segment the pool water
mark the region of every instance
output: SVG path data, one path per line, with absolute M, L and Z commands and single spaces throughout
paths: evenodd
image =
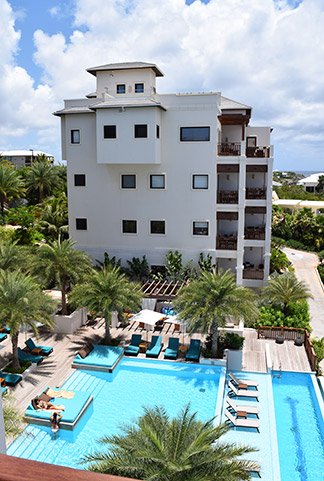
M 112 374 L 92 371 L 76 370 L 64 385 L 64 389 L 85 391 L 93 395 L 94 400 L 73 431 L 60 430 L 58 434 L 52 434 L 49 428 L 35 425 L 28 426 L 25 430 L 12 444 L 8 450 L 8 454 L 15 456 L 81 469 L 86 467 L 80 463 L 84 454 L 89 454 L 101 448 L 99 440 L 102 436 L 114 434 L 119 430 L 122 423 L 130 422 L 143 413 L 143 406 L 152 406 L 159 405 L 164 406 L 168 413 L 173 416 L 179 412 L 183 406 L 189 403 L 192 411 L 197 411 L 198 418 L 204 421 L 212 418 L 215 414 L 220 378 L 225 376 L 223 368 L 216 366 L 207 366 L 194 364 L 152 361 L 143 359 L 123 359 Z
M 274 373 L 273 382 L 273 390 L 276 419 L 276 423 L 281 475 L 281 481 L 318 481 L 324 478 L 324 430 L 323 419 L 313 384 L 312 375 L 300 373 Z

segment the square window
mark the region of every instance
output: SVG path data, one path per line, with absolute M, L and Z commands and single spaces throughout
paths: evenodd
M 180 130 L 180 141 L 209 141 L 210 139 L 210 127 L 205 126 L 207 127 L 181 127 Z
M 117 137 L 116 130 L 116 125 L 104 125 L 104 138 L 107 139 L 114 139 Z
M 136 234 L 137 232 L 137 221 L 135 220 L 122 220 L 122 231 L 123 233 L 127 233 Z
M 165 189 L 165 175 L 163 174 L 153 174 L 151 175 L 150 176 L 150 188 L 153 189 Z
M 121 187 L 124 189 L 135 189 L 136 187 L 136 175 L 134 174 L 123 174 L 125 175 L 121 175 Z
M 135 93 L 144 93 L 144 83 L 135 83 Z
M 199 222 L 195 221 L 194 223 L 193 221 L 193 235 L 199 235 L 208 236 L 208 222 L 204 221 L 205 222 Z
M 76 218 L 76 230 L 87 230 L 87 219 L 85 218 Z
M 158 138 L 159 140 L 160 136 L 160 126 L 158 125 L 156 125 L 156 138 Z
M 126 92 L 126 84 L 117 84 L 116 89 L 116 93 L 119 94 L 125 94 Z
M 84 174 L 74 174 L 74 186 L 86 186 L 86 175 Z
M 71 131 L 71 143 L 74 144 L 80 144 L 80 130 L 76 129 L 72 130 Z
M 134 125 L 134 137 L 137 138 L 147 138 L 148 136 L 147 130 L 148 132 L 147 124 L 136 124 L 138 125 Z
M 150 222 L 150 233 L 153 234 L 165 234 L 165 221 L 159 220 L 153 220 L 151 221 Z
M 193 189 L 208 189 L 208 175 L 193 175 L 192 186 Z

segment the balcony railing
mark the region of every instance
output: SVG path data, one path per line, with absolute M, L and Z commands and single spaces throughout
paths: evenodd
M 217 195 L 217 202 L 221 204 L 237 204 L 238 202 L 238 191 L 222 190 L 220 190 Z
M 221 156 L 237 156 L 241 155 L 241 143 L 237 142 L 238 143 L 222 143 L 218 144 L 218 155 Z
M 264 276 L 264 269 L 251 267 L 245 267 L 243 271 L 243 279 L 262 280 L 263 280 Z
M 237 236 L 233 235 L 218 235 L 216 241 L 216 247 L 217 249 L 226 250 L 236 250 L 237 248 Z
M 246 227 L 244 232 L 245 238 L 245 239 L 258 240 L 265 240 L 265 227 L 263 226 L 259 227 Z
M 257 199 L 266 199 L 266 189 L 264 188 L 248 188 L 247 186 L 246 191 L 246 199 L 250 200 Z
M 263 147 L 257 146 L 255 147 L 247 147 L 246 150 L 246 157 L 263 158 L 269 158 L 270 156 L 270 147 L 268 146 Z

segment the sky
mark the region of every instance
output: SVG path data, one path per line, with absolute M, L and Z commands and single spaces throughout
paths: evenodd
M 157 64 L 166 76 L 157 80 L 157 90 L 161 93 L 219 91 L 225 96 L 253 107 L 251 125 L 273 127 L 272 142 L 275 150 L 275 169 L 324 171 L 324 0 L 63 0 L 0 0 L 0 150 L 23 149 L 43 150 L 54 155 L 57 162 L 61 161 L 60 142 L 60 120 L 51 113 L 63 107 L 63 99 L 80 98 L 95 90 L 95 77 L 85 72 L 86 68 L 108 63 L 130 61 L 143 61 Z

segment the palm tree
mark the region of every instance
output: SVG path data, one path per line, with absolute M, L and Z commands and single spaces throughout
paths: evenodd
M 256 468 L 256 463 L 240 459 L 241 455 L 256 451 L 250 447 L 221 441 L 220 438 L 230 429 L 226 424 L 216 425 L 213 419 L 203 423 L 197 419 L 197 413 L 191 414 L 187 405 L 174 419 L 170 418 L 163 407 L 148 408 L 144 409 L 144 414 L 132 425 L 123 426 L 122 434 L 101 438 L 101 443 L 108 447 L 106 451 L 84 456 L 84 461 L 91 463 L 88 470 L 150 481 L 236 481 L 250 479 L 249 472 Z
M 218 333 L 218 328 L 225 326 L 227 316 L 233 316 L 239 318 L 252 320 L 258 316 L 258 310 L 254 300 L 254 296 L 252 291 L 236 284 L 235 276 L 229 271 L 225 271 L 214 272 L 202 271 L 199 277 L 193 280 L 181 289 L 174 304 L 178 312 L 181 319 L 185 319 L 188 323 L 189 331 L 193 332 L 200 328 L 206 333 L 210 333 L 212 342 L 211 354 L 212 358 L 217 356 Z
M 54 283 L 61 291 L 62 314 L 67 315 L 67 294 L 73 285 L 81 281 L 87 274 L 91 272 L 91 262 L 89 256 L 84 252 L 75 249 L 75 242 L 69 239 L 63 240 L 59 239 L 40 246 L 34 263 L 35 274 L 38 278 L 48 284 Z
M 2 217 L 4 220 L 4 212 L 5 204 L 11 200 L 15 198 L 19 198 L 23 194 L 24 190 L 24 184 L 22 179 L 17 171 L 12 167 L 5 163 L 1 162 L 0 165 L 0 204 Z
M 28 191 L 36 191 L 38 202 L 42 201 L 45 195 L 50 195 L 57 186 L 61 183 L 61 179 L 59 177 L 55 168 L 51 165 L 49 161 L 37 160 L 29 167 L 25 174 L 26 179 L 26 183 Z
M 61 195 L 47 199 L 41 206 L 41 214 L 40 225 L 46 236 L 52 239 L 56 239 L 63 234 L 67 234 L 68 230 L 68 217 L 67 198 L 64 192 Z
M 105 267 L 99 271 L 93 270 L 92 274 L 88 278 L 86 282 L 75 287 L 72 292 L 69 300 L 74 304 L 80 307 L 86 307 L 97 314 L 105 318 L 105 343 L 110 345 L 111 341 L 110 325 L 113 311 L 121 312 L 126 309 L 135 310 L 139 308 L 143 295 L 138 284 L 129 281 L 124 274 L 122 274 L 119 267 Z
M 5 240 L 0 241 L 0 269 L 5 270 L 13 270 L 24 267 L 24 271 L 28 268 L 28 264 L 29 256 L 25 249 L 21 246 L 17 245 L 17 241 Z
M 23 421 L 23 415 L 16 407 L 13 398 L 7 395 L 2 401 L 3 414 L 5 431 L 6 437 L 11 438 L 16 438 L 22 432 L 24 428 Z
M 279 275 L 275 275 L 269 280 L 268 284 L 263 291 L 264 297 L 272 303 L 282 306 L 283 312 L 286 317 L 289 315 L 289 305 L 300 300 L 307 300 L 308 298 L 312 298 L 311 292 L 303 281 L 298 281 L 298 280 L 293 272 L 286 272 Z
M 44 293 L 32 277 L 17 271 L 8 271 L 0 270 L 0 321 L 9 327 L 12 345 L 12 367 L 16 370 L 20 370 L 20 365 L 18 355 L 18 340 L 20 331 L 23 325 L 30 327 L 34 334 L 38 335 L 37 323 L 39 322 L 49 327 L 53 327 L 53 321 L 52 316 L 55 307 L 55 303 L 49 296 Z

